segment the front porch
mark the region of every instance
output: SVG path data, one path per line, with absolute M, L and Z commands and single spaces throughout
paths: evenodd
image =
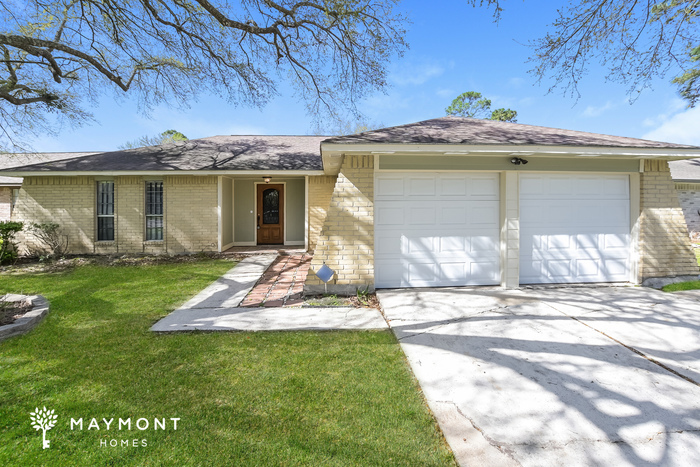
M 218 248 L 219 252 L 253 254 L 265 252 L 275 253 L 289 249 L 304 252 L 309 248 L 308 176 L 302 175 L 292 176 L 286 175 L 278 176 L 269 175 L 218 176 Z
M 250 255 L 273 254 L 277 254 L 282 256 L 301 255 L 305 253 L 306 249 L 299 247 L 295 247 L 293 246 L 289 247 L 277 245 L 257 245 L 255 246 L 233 246 L 223 251 L 222 254 L 229 255 Z

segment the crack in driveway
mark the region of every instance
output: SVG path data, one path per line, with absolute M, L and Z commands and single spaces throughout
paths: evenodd
M 397 335 L 397 340 L 401 341 L 405 339 L 425 334 L 455 323 L 466 322 L 486 313 L 494 312 L 499 313 L 499 310 L 504 310 L 510 307 L 507 305 L 501 305 L 494 308 L 478 312 L 468 317 L 463 317 L 447 319 L 441 324 L 429 327 L 423 331 L 399 337 Z M 390 327 L 390 328 L 394 328 L 391 323 L 392 321 L 407 322 L 422 322 L 417 320 L 398 320 L 386 320 Z M 508 314 L 501 311 L 500 311 L 501 314 Z
M 458 405 L 452 401 L 435 401 L 435 402 L 452 405 L 457 413 L 472 425 L 473 428 L 478 431 L 486 442 L 502 454 L 507 457 L 519 466 L 523 466 L 514 456 L 513 452 L 497 442 L 497 441 L 487 435 L 483 429 L 475 423 L 473 419 L 464 414 Z M 465 437 L 463 441 L 467 441 Z
M 690 383 L 700 387 L 700 383 L 689 377 L 681 373 L 651 357 L 650 357 L 643 352 L 631 346 L 626 344 L 619 340 L 596 328 L 579 319 L 560 310 L 550 303 L 544 303 L 549 307 L 567 317 L 599 333 L 605 337 L 613 341 L 636 354 L 642 357 L 648 361 L 660 367 L 674 375 Z

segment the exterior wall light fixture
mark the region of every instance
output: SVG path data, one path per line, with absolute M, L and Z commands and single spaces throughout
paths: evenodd
M 515 165 L 524 165 L 528 163 L 528 160 L 522 159 L 523 158 L 513 157 L 510 162 Z

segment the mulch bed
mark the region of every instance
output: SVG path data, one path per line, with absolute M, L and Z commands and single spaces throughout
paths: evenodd
M 0 266 L 0 272 L 15 273 L 45 273 L 60 272 L 80 266 L 92 264 L 118 267 L 119 266 L 132 266 L 187 263 L 193 263 L 205 259 L 224 259 L 234 261 L 239 261 L 247 256 L 244 255 L 209 253 L 201 253 L 190 255 L 105 255 L 78 255 L 68 256 L 58 259 L 41 261 L 36 258 L 20 258 L 13 264 Z
M 379 302 L 375 293 L 365 295 L 361 300 L 356 296 L 336 296 L 312 295 L 304 296 L 304 306 L 339 306 L 343 307 L 347 306 L 357 308 L 372 308 L 379 309 Z
M 10 302 L 0 300 L 0 326 L 4 325 L 13 324 L 15 320 L 24 316 L 27 312 L 31 311 L 32 307 L 31 303 L 25 300 L 24 301 Z

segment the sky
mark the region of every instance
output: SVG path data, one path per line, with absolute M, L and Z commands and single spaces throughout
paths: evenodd
M 495 24 L 491 10 L 469 6 L 465 0 L 403 0 L 400 7 L 410 19 L 407 36 L 410 48 L 402 58 L 394 58 L 388 65 L 390 86 L 385 93 L 377 92 L 366 99 L 359 107 L 369 121 L 392 126 L 445 116 L 444 110 L 456 96 L 466 91 L 477 91 L 492 101 L 492 109 L 503 107 L 517 110 L 519 123 L 679 143 L 700 145 L 700 108 L 688 109 L 685 101 L 680 99 L 675 85 L 671 84 L 672 75 L 654 80 L 651 87 L 631 101 L 624 84 L 606 81 L 606 70 L 595 63 L 591 64 L 589 73 L 579 84 L 580 97 L 564 94 L 562 90 L 548 91 L 553 82 L 539 82 L 527 71 L 533 67 L 527 61 L 532 52 L 528 42 L 542 36 L 556 16 L 556 6 L 551 1 L 531 0 L 504 0 L 501 20 Z M 283 84 L 279 89 L 281 94 L 262 109 L 231 106 L 217 97 L 204 94 L 186 110 L 179 111 L 165 105 L 155 108 L 148 117 L 140 113 L 136 102 L 127 98 L 116 100 L 109 92 L 91 110 L 97 122 L 76 129 L 65 128 L 58 137 L 42 137 L 33 141 L 34 150 L 44 152 L 85 151 L 109 151 L 145 135 L 152 136 L 169 129 L 178 130 L 191 139 L 217 135 L 256 134 L 265 135 L 312 134 L 312 123 L 303 103 Z

